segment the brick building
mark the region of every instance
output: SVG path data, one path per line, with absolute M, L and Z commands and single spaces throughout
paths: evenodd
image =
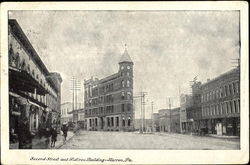
M 182 94 L 180 97 L 180 129 L 181 133 L 184 133 L 191 132 L 188 121 L 187 113 L 188 109 L 190 109 L 193 103 L 193 102 L 192 98 L 193 99 L 192 95 Z
M 201 82 L 197 82 L 195 80 L 192 86 L 192 96 L 191 94 L 192 99 L 190 99 L 190 103 L 188 107 L 186 109 L 187 119 L 188 127 L 187 132 L 198 133 L 201 127 L 202 118 L 201 103 Z
M 18 126 L 21 120 L 28 119 L 29 123 L 29 130 L 35 134 L 39 131 L 38 127 L 43 128 L 52 126 L 52 124 L 56 124 L 60 127 L 60 119 L 61 89 L 61 84 L 62 80 L 60 74 L 55 72 L 49 72 L 48 70 L 33 47 L 25 34 L 15 19 L 9 19 L 8 24 L 8 43 L 9 69 L 9 90 L 10 134 L 10 138 L 11 142 L 15 142 L 14 137 L 18 136 Z
M 133 63 L 126 49 L 125 50 L 119 62 L 119 68 L 118 72 L 112 75 L 102 79 L 93 78 L 84 81 L 84 87 L 85 91 L 84 95 L 85 105 L 85 118 L 87 125 L 87 130 L 94 130 L 117 131 L 131 131 L 134 129 L 133 124 L 134 113 L 133 112 Z
M 229 71 L 201 85 L 202 91 L 202 109 L 203 127 L 208 128 L 208 133 L 222 135 L 231 135 L 240 136 L 240 71 L 238 67 Z

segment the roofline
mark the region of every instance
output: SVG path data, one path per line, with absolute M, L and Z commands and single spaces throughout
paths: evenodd
M 201 83 L 201 87 L 203 87 L 207 85 L 216 81 L 217 80 L 218 80 L 223 77 L 227 75 L 235 72 L 239 70 L 238 68 L 235 68 L 230 70 L 226 72 L 225 72 L 214 78 L 202 84 Z
M 12 33 L 21 40 L 22 40 L 22 38 L 14 33 L 15 31 L 22 36 L 24 40 L 22 41 L 26 42 L 27 46 L 23 45 L 30 54 L 32 57 L 33 55 L 33 57 L 35 61 L 38 65 L 42 71 L 44 71 L 47 76 L 49 73 L 48 69 L 46 67 L 39 56 L 34 48 L 27 37 L 18 23 L 16 19 L 9 19 L 7 23 L 13 27 L 15 28 L 10 30 L 14 32 Z

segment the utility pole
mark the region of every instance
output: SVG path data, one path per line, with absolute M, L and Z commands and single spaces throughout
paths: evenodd
M 170 133 L 171 131 L 171 97 L 169 97 L 169 104 L 170 116 Z
M 71 87 L 72 93 L 72 104 L 73 118 L 73 122 L 76 122 L 77 124 L 78 119 L 78 115 L 76 111 L 75 113 L 75 109 L 77 109 L 77 91 L 81 90 L 80 89 L 80 84 L 79 80 L 78 80 L 73 76 L 71 80 L 72 88 Z M 76 117 L 76 121 L 75 119 Z
M 154 132 L 154 128 L 153 115 L 153 106 L 154 102 L 152 100 L 151 105 L 151 116 L 152 124 L 151 122 L 152 126 L 152 132 Z

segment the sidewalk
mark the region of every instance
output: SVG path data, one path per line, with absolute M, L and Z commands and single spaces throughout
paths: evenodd
M 61 133 L 57 135 L 57 140 L 55 144 L 55 147 L 52 148 L 50 147 L 51 143 L 51 137 L 50 139 L 49 146 L 46 146 L 46 138 L 42 137 L 41 139 L 37 137 L 33 139 L 32 140 L 32 149 L 56 149 L 60 148 L 63 144 L 63 137 L 62 133 Z M 71 139 L 74 135 L 75 134 L 71 131 L 69 131 L 68 134 L 66 142 Z M 10 144 L 10 149 L 18 149 L 18 143 L 12 143 L 14 144 Z

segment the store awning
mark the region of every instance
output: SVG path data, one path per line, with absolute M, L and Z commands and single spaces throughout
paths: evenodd
M 40 84 L 29 74 L 25 71 L 16 69 L 12 69 L 10 66 L 9 71 L 9 87 L 14 89 L 16 90 L 20 90 L 22 91 L 34 93 L 35 89 L 36 91 L 36 93 L 40 95 L 44 95 L 48 93 L 48 91 Z

